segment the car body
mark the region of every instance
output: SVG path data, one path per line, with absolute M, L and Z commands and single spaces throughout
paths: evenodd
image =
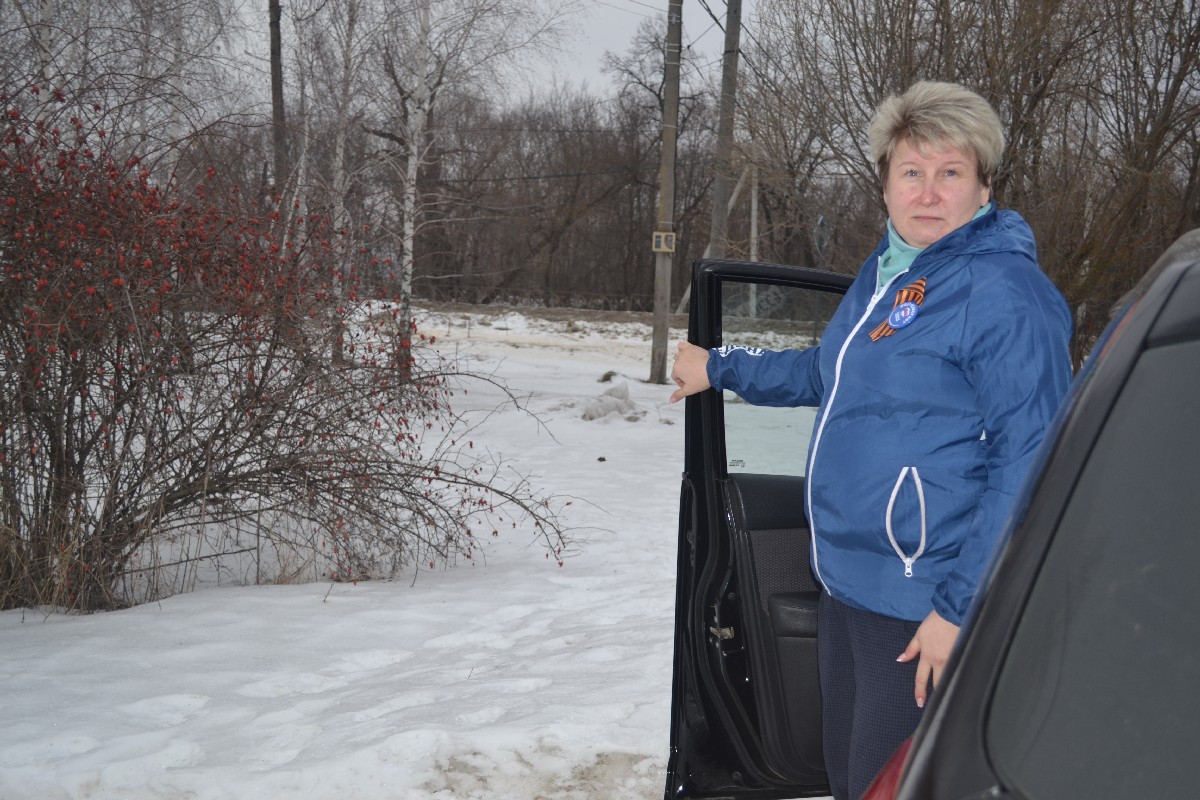
M 1028 476 L 941 682 L 917 731 L 881 773 L 866 800 L 1029 798 L 1175 797 L 1196 794 L 1191 757 L 1200 751 L 1200 572 L 1200 230 L 1179 239 L 1129 298 L 1078 377 Z M 825 796 L 815 652 L 815 586 L 808 572 L 808 528 L 803 516 L 803 471 L 810 411 L 757 409 L 711 390 L 688 398 L 680 520 L 671 750 L 664 798 L 772 799 Z M 700 345 L 806 346 L 814 344 L 850 278 L 777 265 L 703 261 L 695 266 L 689 339 Z

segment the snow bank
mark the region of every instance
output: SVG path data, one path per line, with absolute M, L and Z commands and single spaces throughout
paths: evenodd
M 353 584 L 313 584 L 210 589 L 119 612 L 82 617 L 14 611 L 0 614 L 0 676 L 6 691 L 0 735 L 0 797 L 5 800 L 298 798 L 552 800 L 661 797 L 667 752 L 678 478 L 682 456 L 682 405 L 668 406 L 669 387 L 643 383 L 649 372 L 649 330 L 641 325 L 554 323 L 512 313 L 487 325 L 468 316 L 427 317 L 431 331 L 480 370 L 493 369 L 527 398 L 534 417 L 513 412 L 491 415 L 502 396 L 488 385 L 470 386 L 454 403 L 482 426 L 476 436 L 552 492 L 576 498 L 566 513 L 580 545 L 561 568 L 530 544 L 532 532 L 518 527 L 489 538 L 475 563 L 421 568 L 406 580 Z M 609 372 L 617 382 L 607 391 L 596 383 Z M 597 403 L 613 411 L 585 420 Z

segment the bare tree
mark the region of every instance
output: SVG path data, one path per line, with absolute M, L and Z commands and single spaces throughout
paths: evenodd
M 1100 0 L 1011 0 L 982 4 L 877 0 L 845 2 L 764 2 L 751 61 L 760 65 L 748 78 L 747 156 L 759 165 L 769 223 L 767 236 L 794 243 L 786 258 L 812 258 L 822 236 L 837 262 L 854 269 L 881 235 L 883 216 L 880 189 L 866 149 L 865 125 L 878 101 L 920 79 L 954 80 L 975 88 L 993 103 L 1008 126 L 1006 152 L 993 188 L 997 199 L 1025 213 L 1037 235 L 1042 266 L 1063 291 L 1076 314 L 1075 357 L 1082 360 L 1104 323 L 1108 307 L 1132 285 L 1173 237 L 1195 217 L 1194 172 L 1200 73 L 1196 52 L 1200 18 L 1193 0 Z M 812 223 L 815 212 L 831 227 L 827 232 Z M 789 198 L 793 210 L 782 213 L 779 198 Z
M 391 90 L 390 108 L 381 109 L 379 120 L 369 131 L 396 147 L 389 154 L 397 198 L 395 217 L 387 223 L 398 243 L 400 269 L 399 290 L 405 310 L 410 304 L 416 254 L 416 242 L 424 207 L 437 199 L 423 197 L 420 188 L 421 169 L 430 163 L 431 154 L 438 152 L 438 132 L 434 122 L 439 100 L 448 90 L 488 85 L 503 90 L 505 73 L 520 64 L 519 58 L 553 41 L 568 4 L 483 0 L 421 0 L 412 7 L 392 8 L 382 21 L 383 41 L 380 55 L 383 71 Z

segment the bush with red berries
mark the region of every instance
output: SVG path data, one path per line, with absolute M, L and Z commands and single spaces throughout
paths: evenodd
M 360 290 L 355 276 L 370 258 L 353 232 L 333 230 L 327 218 L 222 184 L 217 170 L 184 197 L 157 183 L 135 157 L 120 157 L 103 128 L 73 115 L 54 125 L 7 98 L 0 155 L 0 607 L 49 605 L 90 610 L 115 607 L 179 590 L 177 583 L 158 580 L 164 567 L 197 558 L 189 542 L 220 534 L 223 542 L 252 541 L 260 559 L 264 541 L 292 555 L 288 574 L 256 564 L 257 579 L 296 579 L 304 575 L 353 580 L 391 574 L 403 567 L 472 557 L 475 529 L 487 516 L 527 520 L 557 559 L 565 542 L 553 509 L 522 477 L 499 482 L 502 465 L 465 438 L 449 402 L 460 375 L 456 365 L 439 358 L 393 300 Z M 206 549 L 204 558 L 219 559 L 228 545 Z

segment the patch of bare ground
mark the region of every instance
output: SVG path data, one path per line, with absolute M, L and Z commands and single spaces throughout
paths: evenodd
M 591 764 L 562 765 L 562 772 L 556 772 L 547 768 L 563 759 L 559 748 L 551 746 L 525 756 L 517 752 L 515 759 L 516 768 L 501 769 L 478 753 L 452 757 L 440 766 L 437 777 L 423 785 L 422 789 L 438 797 L 445 795 L 461 800 L 527 797 L 531 800 L 604 800 L 653 796 L 661 790 L 662 763 L 646 756 L 619 752 L 601 752 Z

